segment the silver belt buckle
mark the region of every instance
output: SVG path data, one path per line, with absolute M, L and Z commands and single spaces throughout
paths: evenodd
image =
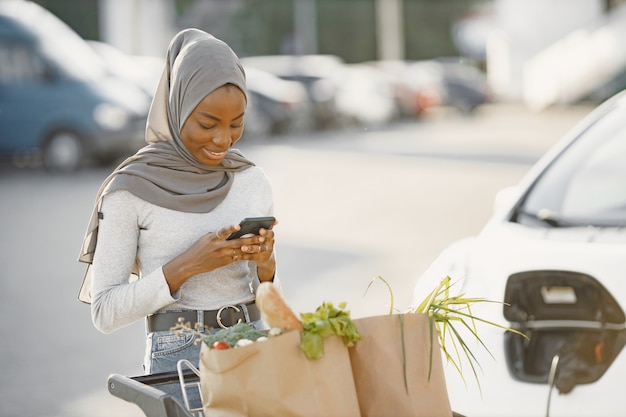
M 216 316 L 216 320 L 218 324 L 220 327 L 225 329 L 233 326 L 225 326 L 222 322 L 221 317 L 221 313 L 226 309 L 231 308 L 235 310 L 235 311 L 240 313 L 241 309 L 234 305 L 229 305 L 227 306 L 221 307 L 218 311 Z M 239 319 L 236 324 L 242 323 L 242 319 Z

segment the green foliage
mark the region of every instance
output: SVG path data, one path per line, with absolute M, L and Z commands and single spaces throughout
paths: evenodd
M 244 339 L 255 341 L 260 337 L 268 336 L 264 333 L 255 329 L 248 324 L 242 322 L 228 328 L 222 329 L 207 335 L 203 333 L 200 337 L 203 342 L 210 346 L 217 341 L 223 341 L 227 343 L 232 347 L 236 345 L 237 341 Z
M 226 41 L 240 56 L 281 54 L 294 32 L 294 0 L 239 0 L 240 7 L 223 21 L 209 25 L 199 17 L 194 26 L 207 31 Z M 317 36 L 318 54 L 335 54 L 348 62 L 361 62 L 377 59 L 376 0 L 315 0 L 317 11 L 315 18 Z M 451 31 L 454 21 L 470 10 L 472 6 L 484 0 L 403 0 L 404 51 L 406 59 L 414 60 L 459 54 L 452 40 Z M 34 0 L 54 13 L 85 38 L 100 40 L 97 0 Z M 174 0 L 174 8 L 179 25 L 186 24 L 184 19 L 196 3 L 205 0 Z M 226 2 L 215 2 L 216 7 L 222 6 L 227 10 L 234 9 Z
M 362 62 L 371 60 L 376 57 L 377 41 L 375 2 L 364 0 L 317 0 L 318 18 L 318 48 L 320 53 L 336 55 L 348 62 Z
M 181 316 L 176 325 L 169 329 L 170 331 L 179 333 L 182 332 L 191 332 L 195 333 L 194 344 L 204 343 L 210 346 L 215 342 L 220 341 L 226 342 L 229 346 L 234 347 L 239 340 L 244 339 L 255 341 L 261 337 L 268 337 L 267 333 L 258 330 L 254 328 L 247 323 L 241 322 L 231 327 L 220 329 L 214 332 L 207 333 L 198 328 L 192 328 L 190 322 L 185 322 Z
M 312 313 L 301 313 L 300 315 L 304 330 L 301 337 L 301 347 L 308 359 L 318 359 L 324 356 L 324 339 L 332 334 L 342 337 L 345 345 L 349 347 L 353 346 L 361 337 L 356 326 L 350 317 L 349 311 L 345 310 L 346 303 L 342 302 L 336 307 L 330 302 L 325 302 Z
M 54 0 L 33 0 L 34 3 L 37 3 L 51 12 L 58 17 L 79 34 L 83 38 L 88 39 L 99 40 L 99 39 L 98 0 L 66 0 L 62 1 Z
M 428 314 L 432 330 L 434 326 L 443 353 L 447 360 L 452 363 L 465 382 L 460 364 L 464 358 L 468 361 L 478 385 L 480 387 L 477 371 L 478 362 L 476 357 L 463 337 L 462 333 L 466 330 L 488 352 L 490 351 L 480 338 L 476 326 L 476 322 L 481 322 L 526 337 L 523 333 L 516 330 L 476 316 L 472 314 L 471 307 L 479 303 L 499 303 L 501 302 L 478 298 L 466 298 L 464 294 L 451 295 L 450 290 L 452 284 L 450 276 L 446 276 L 440 282 L 438 286 L 430 292 L 417 307 L 409 309 L 407 313 L 423 313 Z M 375 280 L 381 280 L 392 294 L 390 285 L 382 277 L 378 276 L 371 280 L 368 289 Z M 447 340 L 450 339 L 454 352 L 449 352 Z M 391 300 L 390 314 L 393 313 L 393 294 Z M 431 342 L 431 359 L 432 355 L 432 340 Z

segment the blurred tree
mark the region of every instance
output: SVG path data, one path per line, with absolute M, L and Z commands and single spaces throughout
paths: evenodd
M 347 62 L 361 62 L 376 59 L 376 27 L 375 4 L 374 0 L 317 0 L 318 6 L 318 39 L 319 53 L 336 55 L 341 57 Z
M 88 39 L 99 40 L 98 4 L 98 0 L 34 0 L 32 1 L 44 7 L 57 16 L 76 31 L 83 38 Z
M 240 56 L 288 53 L 293 53 L 294 13 L 294 0 L 174 0 L 178 15 L 177 20 L 178 30 L 187 27 L 195 27 L 205 30 L 226 41 Z M 311 0 L 316 2 L 317 14 L 318 54 L 333 54 L 341 57 L 347 62 L 359 62 L 377 59 L 375 0 Z M 455 20 L 469 10 L 472 6 L 486 0 L 403 0 L 405 43 L 405 58 L 410 59 L 427 59 L 432 57 L 458 54 L 452 38 L 451 29 Z M 58 16 L 83 37 L 89 39 L 99 39 L 98 16 L 98 0 L 34 0 Z M 606 0 L 616 2 L 624 0 Z
M 317 0 L 319 17 L 319 52 L 339 55 L 349 62 L 359 62 L 376 59 L 378 55 L 376 49 L 376 31 L 375 0 Z M 483 0 L 403 0 L 403 6 L 405 45 L 405 59 L 425 59 L 447 55 L 457 55 L 458 53 L 453 41 L 451 29 L 456 19 L 464 14 L 476 3 Z
M 265 55 L 293 53 L 294 13 L 293 0 L 245 0 L 245 5 L 235 19 L 233 25 L 240 33 L 241 39 L 242 55 Z
M 452 27 L 456 20 L 470 10 L 474 5 L 485 1 L 477 0 L 404 0 L 405 55 L 408 60 L 428 59 L 440 56 L 450 56 L 459 54 L 452 37 Z
M 317 38 L 318 53 L 339 55 L 347 62 L 359 62 L 376 59 L 377 55 L 376 46 L 375 0 L 315 0 L 317 7 Z M 475 4 L 485 0 L 403 0 L 406 59 L 425 59 L 438 56 L 459 54 L 452 40 L 451 28 L 456 19 L 466 13 Z M 240 31 L 242 40 L 240 53 L 247 55 L 289 53 L 293 34 L 293 0 L 243 0 L 244 4 L 229 26 L 234 30 Z
M 178 29 L 189 27 L 195 27 L 206 31 L 225 41 L 241 56 L 281 53 L 281 47 L 293 31 L 293 0 L 176 0 L 176 7 L 178 15 L 177 21 Z

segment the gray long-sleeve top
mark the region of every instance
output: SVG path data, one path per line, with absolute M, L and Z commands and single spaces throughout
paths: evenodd
M 177 310 L 181 309 L 204 310 L 218 309 L 225 305 L 244 303 L 255 299 L 249 288 L 250 280 L 256 280 L 256 264 L 251 261 L 238 261 L 213 271 L 192 276 L 172 297 L 161 267 L 184 251 L 206 233 L 214 232 L 225 226 L 237 223 L 246 217 L 273 215 L 273 196 L 270 182 L 262 169 L 255 166 L 235 174 L 234 182 L 225 200 L 209 213 L 186 213 L 163 208 L 147 202 L 124 190 L 113 192 L 104 196 L 101 208 L 102 217 L 99 224 L 98 241 L 93 261 L 92 303 L 91 310 L 94 324 L 102 333 L 110 333 L 158 311 Z M 132 282 L 128 280 L 134 264 L 137 258 L 141 279 Z

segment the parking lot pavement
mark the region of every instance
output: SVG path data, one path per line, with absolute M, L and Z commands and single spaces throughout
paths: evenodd
M 369 129 L 363 128 L 318 132 L 286 137 L 278 137 L 263 141 L 246 140 L 239 144 L 243 150 L 261 148 L 278 144 L 290 147 L 317 149 L 323 146 L 328 152 L 332 150 L 383 155 L 463 160 L 488 163 L 501 163 L 529 165 L 535 161 L 557 140 L 592 110 L 596 105 L 592 103 L 563 107 L 553 107 L 540 112 L 531 111 L 521 104 L 509 103 L 500 103 L 481 106 L 473 116 L 465 116 L 451 109 L 435 109 L 420 119 L 401 120 L 383 128 Z
M 574 106 L 551 107 L 541 112 L 532 111 L 520 103 L 500 103 L 481 106 L 473 117 L 464 117 L 445 109 L 434 113 L 427 119 L 429 127 L 427 139 L 430 144 L 437 144 L 452 148 L 457 147 L 462 149 L 490 151 L 500 151 L 505 150 L 519 152 L 523 154 L 538 155 L 542 154 L 557 140 L 594 108 L 596 104 L 582 104 Z M 447 129 L 434 129 L 443 123 L 450 124 Z

